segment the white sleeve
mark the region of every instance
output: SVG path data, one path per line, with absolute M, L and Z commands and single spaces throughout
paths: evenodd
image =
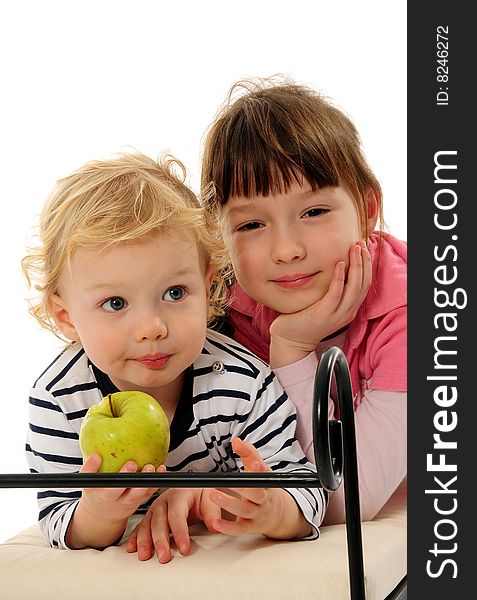
M 290 365 L 274 369 L 280 383 L 295 406 L 297 413 L 297 419 L 296 436 L 307 457 L 310 462 L 315 463 L 313 443 L 312 425 L 314 417 L 313 412 L 313 406 L 314 384 L 316 371 L 318 364 L 318 359 L 315 352 L 311 352 L 307 357 Z M 328 418 L 332 420 L 335 406 L 333 402 L 330 398 L 328 406 Z
M 373 390 L 365 393 L 355 412 L 355 420 L 360 496 L 361 520 L 372 520 L 405 477 L 407 470 L 407 393 L 383 390 Z M 309 356 L 291 365 L 275 369 L 278 379 L 297 409 L 297 426 L 296 435 L 309 461 L 315 463 L 312 434 L 314 378 L 318 362 L 316 355 L 313 351 Z M 326 525 L 345 522 L 344 489 L 342 484 L 337 491 L 330 494 L 329 503 L 323 523 Z M 330 399 L 328 414 L 333 419 L 334 404 Z
M 365 394 L 355 413 L 355 422 L 360 498 L 361 521 L 372 520 L 406 476 L 407 468 L 407 392 L 373 390 Z M 342 484 L 336 492 L 330 494 L 329 504 L 324 520 L 325 525 L 345 522 L 344 488 Z

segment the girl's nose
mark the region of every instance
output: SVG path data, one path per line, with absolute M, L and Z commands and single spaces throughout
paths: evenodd
M 295 262 L 304 258 L 306 254 L 306 250 L 302 241 L 297 236 L 293 236 L 286 232 L 283 233 L 274 237 L 272 249 L 272 258 L 275 263 L 290 263 Z

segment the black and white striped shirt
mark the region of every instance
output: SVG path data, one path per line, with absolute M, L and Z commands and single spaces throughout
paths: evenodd
M 169 471 L 222 472 L 240 471 L 243 467 L 240 458 L 232 452 L 231 441 L 235 436 L 254 444 L 272 470 L 283 472 L 315 472 L 315 467 L 309 463 L 295 438 L 296 414 L 294 407 L 271 370 L 241 345 L 219 333 L 209 330 L 201 354 L 187 371 L 182 393 L 172 421 L 170 450 L 165 463 Z M 34 384 L 29 397 L 29 429 L 26 447 L 27 459 L 32 473 L 78 472 L 83 462 L 79 444 L 79 433 L 82 421 L 89 407 L 99 402 L 104 396 L 117 390 L 109 378 L 92 364 L 81 346 L 76 344 L 61 353 L 47 368 Z M 81 496 L 81 489 L 49 489 L 38 492 L 39 523 L 46 538 L 52 547 L 67 548 L 65 538 L 68 526 Z M 326 506 L 326 493 L 321 489 L 292 489 L 286 489 L 294 498 L 306 519 L 314 527 L 310 539 L 316 539 Z M 152 499 L 139 508 L 138 513 L 146 511 Z

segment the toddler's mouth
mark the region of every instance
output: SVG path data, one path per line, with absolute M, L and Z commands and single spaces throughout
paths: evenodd
M 164 367 L 167 363 L 172 355 L 170 354 L 151 354 L 149 355 L 145 355 L 141 357 L 136 358 L 135 360 L 142 365 L 148 368 L 155 369 L 160 369 Z

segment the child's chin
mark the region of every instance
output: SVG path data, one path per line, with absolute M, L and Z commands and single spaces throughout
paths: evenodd
M 301 302 L 294 301 L 282 302 L 273 302 L 274 306 L 269 307 L 281 314 L 292 314 L 300 312 L 307 309 L 312 304 L 317 301 L 316 300 L 310 303 L 301 301 Z

